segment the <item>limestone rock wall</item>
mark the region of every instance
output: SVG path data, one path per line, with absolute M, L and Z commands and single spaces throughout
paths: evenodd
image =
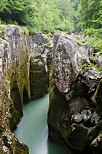
M 95 154 L 102 152 L 102 146 L 100 146 L 102 142 L 101 140 L 102 122 L 101 117 L 102 119 L 102 71 L 97 68 L 97 62 L 91 60 L 96 57 L 92 57 L 93 53 L 91 54 L 90 48 L 87 47 L 76 41 L 73 37 L 66 35 L 60 36 L 57 34 L 55 34 L 54 39 L 54 46 L 52 50 L 52 62 L 49 79 L 50 85 L 50 103 L 48 119 L 49 127 L 49 138 L 57 142 L 62 144 L 69 154 L 69 150 L 72 154 L 83 153 L 81 154 L 87 153 L 92 154 L 94 149 Z M 99 63 L 101 63 L 100 61 L 99 59 Z
M 20 153 L 24 154 L 28 153 L 28 148 L 24 145 L 23 144 L 18 142 L 17 139 L 14 138 L 14 134 L 12 132 L 16 127 L 16 126 L 20 119 L 23 114 L 22 110 L 23 100 L 23 92 L 25 88 L 29 97 L 30 97 L 30 92 L 29 71 L 30 65 L 29 63 L 30 49 L 29 47 L 28 36 L 24 31 L 20 29 L 15 26 L 1 26 L 0 39 L 0 151 L 2 154 L 5 153 L 9 154 Z
M 49 70 L 48 66 L 48 62 L 49 58 L 48 58 L 50 51 L 50 47 L 48 46 L 49 40 L 49 38 L 45 35 L 41 33 L 37 32 L 39 33 L 36 33 L 30 36 L 30 46 L 32 50 L 31 54 L 30 63 L 30 86 L 31 96 L 31 100 L 34 99 L 39 98 L 43 96 L 44 96 L 45 93 L 48 93 L 48 83 L 49 85 L 48 76 L 48 70 Z
M 29 35 L 25 29 L 18 28 L 17 26 L 13 25 L 9 26 L 1 25 L 0 28 L 0 153 L 3 154 L 18 154 L 27 154 L 28 152 L 28 147 L 22 143 L 21 143 L 15 138 L 13 133 L 12 133 L 15 129 L 23 114 L 23 109 L 22 111 L 23 103 L 26 103 L 31 100 L 41 97 L 46 93 L 48 92 L 48 78 L 47 57 L 48 51 L 45 45 L 45 44 L 49 42 L 47 37 L 41 33 L 37 33 L 33 35 L 29 36 Z
M 11 154 L 17 153 L 26 154 L 28 153 L 28 148 L 17 140 L 12 132 L 16 127 L 16 126 L 23 114 L 22 109 L 22 105 L 30 100 L 35 99 L 41 97 L 48 92 L 48 86 L 49 84 L 50 102 L 48 117 L 49 133 L 49 138 L 63 145 L 67 152 L 73 154 L 94 154 L 92 153 L 99 154 L 102 150 L 102 92 L 102 84 L 101 53 L 94 53 L 89 47 L 85 46 L 78 42 L 72 37 L 68 35 L 59 36 L 59 35 L 55 33 L 53 42 L 46 36 L 41 33 L 36 33 L 30 36 L 29 36 L 25 30 L 22 30 L 16 26 L 0 26 L 1 31 L 0 32 L 0 151 L 2 154 L 6 153 Z
M 45 93 L 48 93 L 48 75 L 45 69 L 44 61 L 42 59 L 38 58 L 38 59 L 36 58 L 32 59 L 31 57 L 30 64 L 30 81 L 32 82 L 30 82 L 31 98 L 33 100 L 44 96 Z

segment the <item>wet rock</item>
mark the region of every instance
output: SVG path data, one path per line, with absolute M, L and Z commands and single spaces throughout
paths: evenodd
M 81 113 L 82 119 L 85 121 L 87 121 L 91 118 L 92 114 L 90 110 L 83 110 Z
M 94 112 L 91 118 L 91 125 L 95 126 L 96 125 L 99 123 L 100 117 L 96 112 Z
M 78 98 L 73 99 L 69 102 L 69 106 L 70 110 L 69 112 L 72 114 L 80 113 L 81 112 L 85 109 L 86 109 L 87 103 L 87 101 L 83 98 L 78 97 Z
M 76 114 L 71 116 L 71 120 L 74 120 L 74 122 L 78 123 L 82 121 L 82 117 L 80 113 L 78 113 Z
M 96 89 L 94 93 L 94 96 L 96 100 L 97 108 L 97 109 L 101 116 L 102 114 L 102 77 L 97 85 Z
M 96 90 L 96 87 L 100 81 L 102 77 L 102 72 L 100 71 L 96 71 L 92 69 L 94 68 L 90 69 L 89 69 L 86 71 L 85 72 L 83 75 L 84 79 L 84 81 L 89 88 L 89 92 L 92 92 Z
M 102 54 L 98 53 L 96 55 L 96 59 L 97 67 L 101 69 L 102 67 Z
M 76 150 L 77 151 L 83 151 L 85 149 L 87 140 L 88 138 L 88 129 L 82 125 L 74 124 L 72 125 L 71 126 L 71 132 L 68 138 L 69 144 L 69 145 L 71 148 Z

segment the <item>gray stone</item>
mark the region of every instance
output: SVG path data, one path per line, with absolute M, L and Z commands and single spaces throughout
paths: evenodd
M 98 53 L 97 52 L 96 57 L 97 67 L 102 68 L 102 54 Z
M 85 121 L 87 121 L 91 118 L 92 114 L 90 110 L 83 110 L 81 113 L 82 119 Z
M 74 122 L 78 123 L 82 121 L 82 117 L 80 113 L 78 113 L 76 114 L 71 116 L 71 120 L 74 120 Z
M 40 45 L 47 43 L 48 43 L 49 39 L 48 37 L 40 32 L 38 32 L 32 35 L 31 36 L 33 43 Z
M 94 112 L 91 118 L 91 124 L 93 125 L 97 125 L 100 119 L 100 116 L 95 112 Z

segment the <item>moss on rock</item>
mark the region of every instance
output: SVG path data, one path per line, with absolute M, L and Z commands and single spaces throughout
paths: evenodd
M 16 126 L 20 119 L 23 114 L 22 108 L 23 100 L 23 92 L 26 87 L 26 89 L 28 96 L 30 96 L 30 92 L 29 73 L 29 51 L 28 35 L 22 30 L 15 26 L 14 25 L 10 26 L 6 25 L 8 26 L 0 26 L 2 31 L 1 31 L 0 35 L 2 38 L 2 40 L 0 44 L 0 55 L 1 55 L 0 59 L 2 63 L 1 62 L 0 69 L 0 126 L 0 146 L 2 154 L 6 153 L 11 154 L 16 153 L 27 154 L 28 152 L 27 147 L 15 140 L 14 135 L 12 132 L 16 127 Z

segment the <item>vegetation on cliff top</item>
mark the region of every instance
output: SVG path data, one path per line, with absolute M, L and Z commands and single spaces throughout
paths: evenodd
M 17 25 L 26 26 L 27 28 L 31 33 L 41 31 L 45 33 L 53 32 L 53 31 L 57 30 L 70 32 L 75 31 L 82 32 L 88 36 L 87 39 L 83 40 L 86 44 L 91 46 L 98 50 L 102 51 L 102 4 L 102 0 L 52 0 L 1 0 L 0 3 L 0 23 L 3 24 L 15 24 Z
M 85 43 L 87 44 L 102 52 L 102 0 L 80 0 L 80 11 L 79 9 L 80 15 L 80 20 L 79 24 L 85 34 L 89 36 L 89 39 L 87 36 L 87 39 L 83 41 L 87 42 Z
M 1 23 L 6 24 L 17 24 L 25 26 L 32 32 L 40 31 L 47 32 L 51 32 L 55 30 L 56 29 L 63 30 L 67 30 L 69 31 L 74 29 L 73 22 L 73 9 L 70 0 L 63 0 L 65 1 L 59 0 L 1 0 L 0 5 L 0 13 Z

